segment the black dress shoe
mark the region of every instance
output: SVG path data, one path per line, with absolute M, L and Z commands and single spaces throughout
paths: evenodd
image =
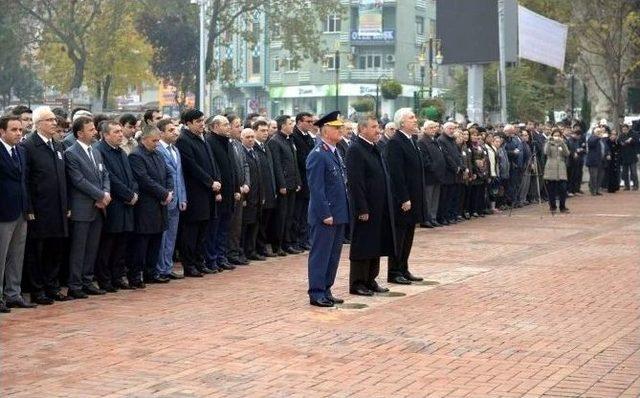
M 72 290 L 70 289 L 66 295 L 72 299 L 84 299 L 88 298 L 88 295 L 81 290 L 82 289 Z
M 51 293 L 47 293 L 46 296 L 48 298 L 55 301 L 66 301 L 67 299 L 67 297 L 60 292 L 53 292 Z M 37 304 L 41 304 L 34 300 L 32 300 L 32 302 L 36 302 Z
M 222 270 L 233 270 L 237 267 L 229 263 L 222 263 L 224 264 L 219 264 L 218 267 Z
M 211 268 L 204 267 L 197 270 L 203 275 L 206 274 L 215 274 L 219 272 L 217 269 L 217 266 L 215 270 Z
M 32 296 L 32 300 L 31 301 L 37 304 L 46 305 L 50 305 L 54 303 L 54 298 L 48 296 L 44 294 L 39 294 L 35 296 Z M 58 294 L 62 296 L 59 292 Z
M 4 302 L 0 302 L 0 313 L 10 313 L 11 311 L 6 305 Z
M 144 282 L 140 281 L 132 281 L 129 283 L 132 288 L 137 289 L 144 289 L 146 288 L 146 284 Z
M 311 248 L 310 244 L 305 243 L 301 245 L 300 244 L 300 248 L 306 251 L 309 251 Z
M 89 295 L 103 295 L 107 293 L 103 290 L 98 288 L 93 285 L 89 285 L 82 288 L 83 292 Z
M 318 299 L 318 300 L 311 298 L 310 299 L 310 304 L 314 306 L 323 307 L 332 307 L 334 306 L 334 302 L 328 299 L 324 298 Z
M 406 279 L 410 281 L 414 281 L 416 282 L 423 281 L 423 278 L 419 277 L 417 277 L 413 275 L 409 272 L 407 271 L 404 276 L 405 278 Z
M 344 302 L 344 300 L 336 297 L 331 294 L 328 294 L 326 298 L 335 304 L 343 304 Z
M 166 275 L 165 276 L 170 279 L 175 280 L 184 279 L 184 276 L 176 273 L 174 272 L 172 272 Z
M 248 260 L 255 261 L 265 261 L 266 259 L 265 257 L 257 254 L 252 255 L 248 256 Z
M 112 283 L 112 286 L 117 289 L 127 290 L 131 290 L 133 289 L 129 284 L 124 278 L 122 278 L 117 280 Z
M 407 279 L 403 276 L 393 276 L 395 277 L 388 278 L 388 282 L 391 283 L 405 285 L 410 285 L 411 283 L 411 281 Z
M 288 247 L 284 249 L 285 252 L 289 254 L 294 254 L 294 255 L 303 253 L 301 251 L 296 249 L 293 247 Z
M 442 227 L 442 224 L 439 223 L 435 221 L 434 220 L 431 224 L 435 227 Z
M 114 293 L 118 291 L 119 290 L 112 285 L 110 284 L 100 284 L 100 288 L 108 293 Z
M 25 301 L 21 296 L 17 299 L 12 301 L 7 301 L 6 303 L 6 307 L 11 308 L 21 308 L 25 309 L 38 307 L 37 306 L 37 304 L 33 303 L 29 303 Z
M 277 257 L 277 254 L 276 254 L 269 252 L 265 252 L 263 253 L 259 253 L 259 255 L 263 256 L 268 258 Z
M 449 225 L 449 224 L 448 220 L 444 220 L 440 222 L 439 221 L 440 226 L 445 226 Z
M 171 280 L 170 279 L 162 276 L 154 276 L 156 277 L 152 277 L 147 280 L 148 283 L 162 284 L 167 283 Z
M 281 249 L 276 252 L 277 256 L 284 257 L 288 255 L 284 250 Z
M 241 265 L 242 263 L 241 259 L 236 257 L 230 257 L 229 259 L 228 257 L 228 262 L 233 265 Z
M 375 285 L 373 285 L 369 288 L 375 293 L 385 293 L 389 292 L 389 289 L 381 286 L 379 284 L 375 283 Z
M 419 227 L 424 228 L 434 228 L 433 224 L 430 222 L 426 222 L 419 225 L 421 226 Z
M 374 294 L 373 290 L 371 290 L 362 286 L 358 286 L 350 289 L 349 293 L 353 295 L 366 296 L 373 296 Z
M 567 208 L 561 208 L 560 211 L 562 213 L 570 213 L 570 210 Z
M 201 272 L 196 269 L 192 269 L 192 270 L 185 269 L 184 274 L 185 277 L 202 277 L 204 276 Z

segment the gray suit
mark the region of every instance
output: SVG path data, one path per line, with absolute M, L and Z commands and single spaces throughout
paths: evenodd
M 230 221 L 229 240 L 229 249 L 228 256 L 234 260 L 238 259 L 242 259 L 245 255 L 240 245 L 243 213 L 242 201 L 234 201 L 234 210 Z M 240 141 L 236 139 L 230 139 L 233 150 L 235 160 L 234 165 L 236 172 L 237 181 L 236 182 L 238 187 L 251 184 L 250 177 L 249 166 L 246 153 Z
M 69 275 L 68 286 L 70 290 L 77 290 L 88 287 L 92 284 L 94 268 L 105 211 L 95 207 L 96 202 L 104 197 L 105 192 L 110 192 L 110 185 L 108 173 L 104 165 L 101 154 L 98 150 L 92 148 L 95 165 L 78 141 L 77 142 L 65 151 L 65 158 L 72 226 L 71 242 L 69 258 Z

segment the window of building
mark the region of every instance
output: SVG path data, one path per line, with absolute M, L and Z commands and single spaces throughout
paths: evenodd
M 299 65 L 298 61 L 290 58 L 289 58 L 284 61 L 286 61 L 287 69 L 290 71 L 297 71 L 299 67 Z
M 340 32 L 341 30 L 341 20 L 339 15 L 337 14 L 333 14 L 328 16 L 324 26 L 324 32 Z
M 336 58 L 335 55 L 330 55 L 325 58 L 325 64 L 327 69 L 334 70 L 337 68 L 339 69 L 340 67 L 340 57 Z
M 274 24 L 270 26 L 269 31 L 270 29 L 270 35 L 272 40 L 279 40 L 281 36 L 281 30 L 279 25 L 274 23 Z
M 358 57 L 358 69 L 377 69 L 381 68 L 382 64 L 382 56 L 379 54 L 370 54 L 368 55 L 362 55 Z
M 258 55 L 252 55 L 251 62 L 252 63 L 251 70 L 252 74 L 256 75 L 259 74 L 260 74 L 260 62 L 261 64 L 260 56 Z
M 420 16 L 416 16 L 416 33 L 419 35 L 424 35 L 425 31 L 425 27 L 424 22 L 425 22 L 424 17 Z
M 273 58 L 273 72 L 280 72 L 281 66 L 281 62 L 282 62 L 280 58 L 276 56 L 276 57 Z

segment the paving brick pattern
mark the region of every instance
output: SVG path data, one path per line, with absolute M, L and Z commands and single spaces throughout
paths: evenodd
M 575 198 L 569 203 L 573 213 L 551 217 L 542 206 L 531 206 L 508 215 L 493 216 L 442 229 L 417 231 L 410 268 L 440 285 L 391 287 L 406 296 L 363 298 L 347 295 L 348 262 L 345 250 L 334 293 L 352 303 L 368 304 L 365 309 L 321 309 L 308 306 L 306 295 L 306 254 L 258 263 L 232 272 L 152 286 L 143 291 L 124 292 L 29 310 L 16 310 L 0 318 L 0 397 L 163 397 L 170 398 L 235 397 L 640 397 L 640 194 L 624 192 L 614 195 Z

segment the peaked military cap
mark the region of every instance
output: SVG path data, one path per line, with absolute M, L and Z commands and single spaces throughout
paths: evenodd
M 340 112 L 338 111 L 334 111 L 330 113 L 329 113 L 314 123 L 315 126 L 321 127 L 325 125 L 333 126 L 336 127 L 340 127 L 344 125 L 344 121 L 340 117 Z

